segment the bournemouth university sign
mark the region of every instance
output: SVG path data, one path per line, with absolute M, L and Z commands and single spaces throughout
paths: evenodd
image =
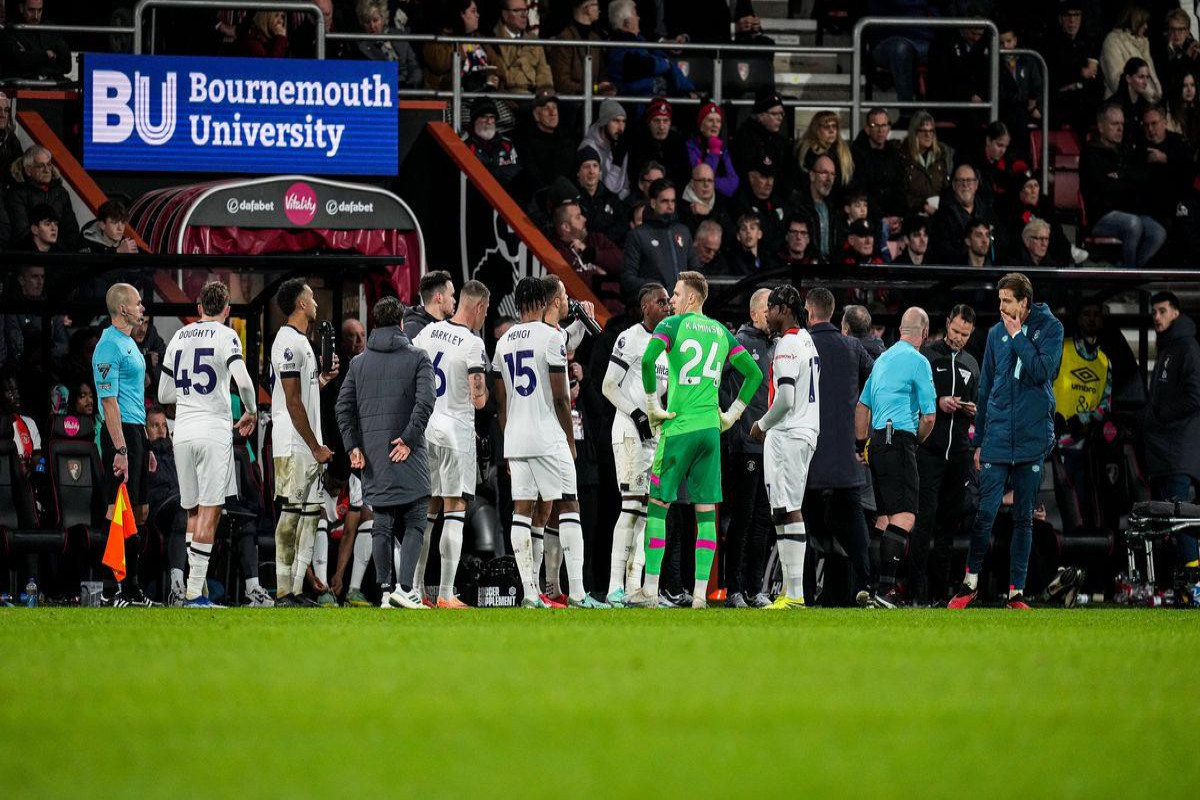
M 398 75 L 396 62 L 328 61 L 291 59 L 142 56 L 88 53 L 84 58 L 84 164 L 87 169 L 190 172 L 252 173 L 306 172 L 315 174 L 395 175 L 398 161 Z

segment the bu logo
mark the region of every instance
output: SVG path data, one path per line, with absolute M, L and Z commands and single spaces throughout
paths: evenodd
M 82 471 L 82 466 L 80 461 L 72 459 L 68 461 L 68 472 L 73 482 L 80 479 Z
M 175 133 L 177 117 L 176 98 L 177 77 L 175 72 L 168 72 L 161 88 L 161 102 L 159 122 L 156 126 L 151 121 L 151 98 L 150 79 L 139 72 L 134 73 L 134 86 L 127 75 L 114 70 L 96 70 L 92 76 L 92 141 L 99 143 L 120 143 L 126 141 L 135 130 L 142 141 L 151 146 L 159 146 L 168 143 Z

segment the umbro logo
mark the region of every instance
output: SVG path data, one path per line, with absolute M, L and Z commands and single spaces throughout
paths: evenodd
M 1087 384 L 1093 383 L 1099 381 L 1099 376 L 1087 366 L 1072 370 L 1071 375 L 1078 380 Z

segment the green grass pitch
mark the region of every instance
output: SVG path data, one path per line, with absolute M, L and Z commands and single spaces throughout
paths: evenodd
M 1200 788 L 1200 711 L 1195 690 L 1200 674 L 1200 615 L 1191 612 L 1101 609 L 1021 613 L 998 610 L 869 612 L 853 611 L 478 611 L 13 609 L 0 612 L 0 793 L 9 798 L 416 797 L 865 797 L 1195 797 Z

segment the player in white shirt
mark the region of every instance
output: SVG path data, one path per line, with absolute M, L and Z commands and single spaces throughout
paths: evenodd
M 440 541 L 441 573 L 436 606 L 440 608 L 467 608 L 454 594 L 454 583 L 461 553 L 466 507 L 477 486 L 475 412 L 487 403 L 486 375 L 488 364 L 483 341 L 477 334 L 487 317 L 491 291 L 481 282 L 473 280 L 465 283 L 458 295 L 458 307 L 452 318 L 426 325 L 412 343 L 426 352 L 433 366 L 436 397 L 434 409 L 426 430 L 431 488 L 428 516 L 432 519 L 445 512 Z M 423 590 L 425 561 L 424 555 L 418 563 L 414 586 Z M 423 553 L 427 552 L 430 538 L 427 534 Z
M 214 280 L 203 285 L 198 300 L 199 322 L 188 324 L 175 333 L 165 350 L 158 387 L 159 403 L 176 406 L 173 446 L 178 475 L 181 505 L 187 512 L 187 528 L 189 573 L 184 605 L 195 607 L 212 607 L 204 594 L 208 565 L 225 498 L 237 493 L 231 435 L 235 426 L 243 437 L 251 435 L 257 415 L 255 391 L 243 358 L 241 343 L 235 331 L 225 325 L 230 310 L 228 286 Z M 236 424 L 232 421 L 230 378 L 236 383 L 245 411 Z
M 512 543 L 525 592 L 524 607 L 547 607 L 539 592 L 532 556 L 532 515 L 537 498 L 558 502 L 561 539 L 568 572 L 570 605 L 578 607 L 608 607 L 587 595 L 583 586 L 583 545 L 574 462 L 575 450 L 567 370 L 567 343 L 557 325 L 567 310 L 566 291 L 560 283 L 554 297 L 548 297 L 549 282 L 531 277 L 520 280 L 513 295 L 521 315 L 521 323 L 511 327 L 497 344 L 492 366 L 506 458 L 511 474 L 514 505 Z
M 820 360 L 810 334 L 803 327 L 805 316 L 803 298 L 794 286 L 786 284 L 775 288 L 769 296 L 766 320 L 772 334 L 781 337 L 776 344 L 771 366 L 768 410 L 751 428 L 750 436 L 764 445 L 763 461 L 765 482 L 777 533 L 778 552 L 784 576 L 785 591 L 768 609 L 804 608 L 803 583 L 806 546 L 806 531 L 801 510 L 810 464 L 820 431 Z
M 602 393 L 617 409 L 612 428 L 612 443 L 618 482 L 622 497 L 622 511 L 614 530 L 607 602 L 615 606 L 623 606 L 625 597 L 641 587 L 641 559 L 631 557 L 645 551 L 639 545 L 646 522 L 650 472 L 658 442 L 658 432 L 651 427 L 646 411 L 646 398 L 641 379 L 642 356 L 656 326 L 670 314 L 670 298 L 664 285 L 649 282 L 639 293 L 642 320 L 621 333 L 612 352 L 602 386 Z M 665 353 L 656 364 L 660 393 L 665 393 L 670 375 Z
M 276 549 L 277 605 L 290 606 L 299 605 L 308 564 L 311 558 L 324 497 L 320 468 L 332 458 L 332 452 L 321 440 L 320 389 L 337 376 L 339 359 L 334 354 L 332 368 L 328 373 L 320 374 L 318 360 L 307 337 L 309 326 L 316 320 L 317 306 L 312 290 L 302 278 L 293 278 L 281 284 L 276 296 L 277 305 L 287 317 L 287 323 L 277 333 L 271 349 L 272 389 L 272 446 L 276 493 L 281 509 L 275 533 Z

